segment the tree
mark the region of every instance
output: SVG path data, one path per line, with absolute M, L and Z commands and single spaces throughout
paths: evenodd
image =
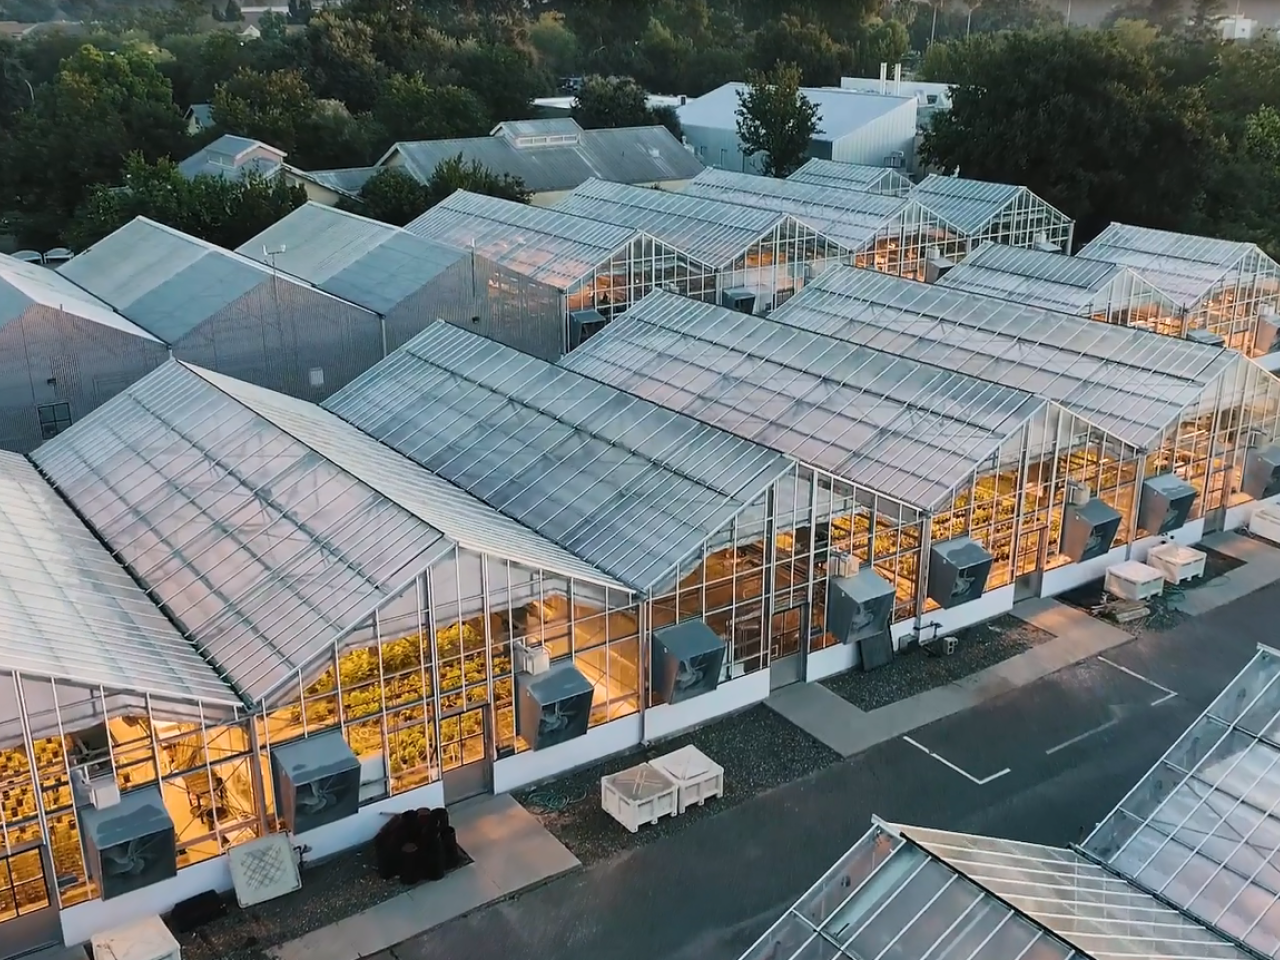
M 910 46 L 910 38 L 906 27 L 895 19 L 883 20 L 876 19 L 866 23 L 854 31 L 841 55 L 841 69 L 852 75 L 866 77 L 875 76 L 880 63 L 896 64 L 902 61 Z
M 610 78 L 591 76 L 586 79 L 577 94 L 572 114 L 575 119 L 584 129 L 625 127 L 650 125 L 655 121 L 647 103 L 647 95 L 644 89 L 630 78 Z
M 653 18 L 637 43 L 638 64 L 642 69 L 638 79 L 642 81 L 646 89 L 652 92 L 673 93 L 683 92 L 686 87 L 685 78 L 688 67 L 696 54 L 693 42 L 686 37 L 676 35 L 658 19 Z
M 234 0 L 227 0 L 225 7 L 222 14 L 222 20 L 226 22 L 240 22 L 244 20 L 244 16 L 238 3 Z
M 428 208 L 441 202 L 459 190 L 464 190 L 521 203 L 528 203 L 532 197 L 522 180 L 505 173 L 497 174 L 475 161 L 465 161 L 462 154 L 439 162 L 426 184 Z
M 287 38 L 287 31 L 288 21 L 285 16 L 273 10 L 268 10 L 261 15 L 257 25 L 261 41 L 266 44 L 283 44 Z
M 260 140 L 288 153 L 295 151 L 301 129 L 316 113 L 317 99 L 299 70 L 287 70 L 264 73 L 242 69 L 217 88 L 212 100 L 213 120 L 222 131 L 244 137 Z
M 796 64 L 799 70 L 803 86 L 839 85 L 841 50 L 822 27 L 811 21 L 803 21 L 790 13 L 758 29 L 753 42 L 751 64 L 757 70 L 767 72 L 779 64 Z
M 372 27 L 352 17 L 343 17 L 326 10 L 311 19 L 305 35 L 309 61 L 304 75 L 318 97 L 341 100 L 354 113 L 371 110 L 388 72 L 375 55 Z
M 1219 22 L 1226 16 L 1227 8 L 1225 0 L 1193 0 L 1190 27 L 1192 33 L 1199 36 L 1212 37 L 1218 34 Z
M 761 155 L 763 171 L 767 176 L 786 177 L 804 162 L 814 137 L 822 132 L 820 125 L 820 110 L 800 91 L 800 69 L 792 64 L 780 64 L 770 74 L 753 71 L 748 74 L 748 87 L 737 94 L 736 124 L 738 137 L 749 155 Z
M 537 52 L 541 63 L 557 76 L 571 75 L 578 67 L 579 45 L 576 36 L 566 25 L 564 14 L 558 11 L 544 11 L 529 28 L 528 35 L 529 42 Z
M 371 218 L 398 226 L 403 226 L 422 214 L 429 206 L 427 187 L 402 169 L 387 166 L 366 181 L 359 194 L 359 201 L 355 203 L 344 201 L 340 206 Z
M 133 153 L 126 160 L 122 186 L 96 185 L 66 231 L 66 241 L 74 249 L 81 250 L 141 215 L 227 248 L 237 247 L 305 202 L 305 192 L 299 187 L 291 187 L 281 178 L 250 174 L 239 180 L 204 175 L 189 179 L 183 176 L 174 163 L 166 158 L 150 164 L 141 154 Z
M 512 46 L 483 43 L 472 40 L 460 44 L 453 59 L 453 67 L 457 70 L 461 84 L 471 90 L 486 104 L 489 116 L 496 122 L 513 119 L 525 119 L 532 115 L 532 99 L 549 94 L 554 89 L 549 73 L 534 64 L 528 52 Z
M 395 75 L 384 85 L 374 106 L 372 115 L 383 141 L 388 144 L 401 141 L 429 140 L 483 136 L 493 129 L 485 104 L 475 93 L 462 87 L 451 85 L 435 87 L 420 74 L 411 76 Z

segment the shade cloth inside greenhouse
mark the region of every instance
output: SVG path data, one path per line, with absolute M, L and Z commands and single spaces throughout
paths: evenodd
M 793 461 L 765 448 L 580 375 L 450 325 L 438 322 L 325 403 L 327 408 L 412 459 L 640 591 L 673 579 L 677 568 L 749 506 L 759 502 L 776 479 L 793 467 Z

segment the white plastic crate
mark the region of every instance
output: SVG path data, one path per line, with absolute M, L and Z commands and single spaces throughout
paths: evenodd
M 677 786 L 677 812 L 682 813 L 691 806 L 700 805 L 708 799 L 724 795 L 724 768 L 716 764 L 694 746 L 690 745 L 651 761 L 651 765 L 670 778 Z
M 1105 578 L 1105 589 L 1107 593 L 1124 600 L 1139 601 L 1162 594 L 1165 577 L 1162 570 L 1137 561 L 1127 561 L 1108 567 Z
M 1259 507 L 1253 512 L 1249 526 L 1249 531 L 1254 535 L 1280 545 L 1280 504 L 1271 504 Z
M 1147 564 L 1162 571 L 1167 582 L 1175 585 L 1192 578 L 1203 576 L 1206 562 L 1206 553 L 1171 541 L 1154 547 L 1148 552 Z
M 677 785 L 666 775 L 646 762 L 624 771 L 601 778 L 601 797 L 603 810 L 634 834 L 644 823 L 655 823 L 663 816 L 676 816 L 678 806 Z
M 126 926 L 94 935 L 91 940 L 93 955 L 98 958 L 110 958 L 114 960 L 180 960 L 180 945 L 159 916 L 152 916 Z

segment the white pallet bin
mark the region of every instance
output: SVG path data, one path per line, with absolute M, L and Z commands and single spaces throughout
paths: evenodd
M 1250 533 L 1273 543 L 1280 544 L 1280 504 L 1268 504 L 1258 507 L 1252 514 L 1249 525 Z
M 1162 570 L 1137 561 L 1126 561 L 1107 568 L 1104 583 L 1106 593 L 1124 600 L 1139 601 L 1162 594 L 1165 580 L 1165 576 Z
M 670 778 L 677 786 L 677 812 L 682 813 L 691 806 L 703 804 L 707 799 L 722 796 L 724 791 L 724 770 L 694 746 L 689 745 L 651 761 L 651 765 Z
M 93 935 L 91 942 L 93 957 L 111 960 L 180 960 L 180 947 L 176 939 L 159 916 L 152 916 L 122 927 Z
M 1190 579 L 1204 575 L 1207 555 L 1202 551 L 1174 542 L 1166 542 L 1149 549 L 1146 564 L 1162 571 L 1166 582 L 1176 585 Z
M 638 832 L 640 826 L 646 823 L 655 823 L 663 816 L 675 816 L 678 811 L 678 787 L 669 777 L 647 762 L 626 770 L 601 778 L 602 809 L 632 833 Z

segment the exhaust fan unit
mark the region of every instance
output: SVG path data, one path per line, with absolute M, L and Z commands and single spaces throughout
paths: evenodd
M 277 815 L 291 833 L 300 834 L 355 814 L 358 810 L 361 781 L 361 764 L 346 742 L 340 731 L 336 730 L 289 742 L 271 750 L 271 760 Z
M 979 598 L 983 594 L 994 558 L 984 547 L 969 537 L 959 537 L 931 546 L 927 595 L 944 608 L 952 608 Z
M 103 809 L 84 807 L 77 812 L 90 870 L 100 889 L 102 900 L 108 900 L 174 877 L 177 872 L 175 825 L 166 810 L 159 786 L 149 786 L 124 793 L 118 803 Z
M 1221 335 L 1206 329 L 1197 328 L 1188 330 L 1185 338 L 1189 341 L 1209 346 L 1221 348 L 1225 346 L 1225 338 Z
M 520 675 L 516 677 L 518 706 L 516 718 L 518 733 L 534 751 L 557 745 L 585 734 L 588 728 L 595 687 L 570 663 L 563 663 L 538 676 Z
M 952 270 L 955 264 L 941 254 L 937 248 L 930 248 L 925 261 L 925 283 L 935 283 Z
M 1140 503 L 1138 526 L 1149 535 L 1165 534 L 1175 530 L 1186 524 L 1197 495 L 1193 487 L 1175 474 L 1169 473 L 1148 478 L 1143 481 Z
M 720 637 L 701 619 L 692 619 L 656 630 L 652 636 L 651 673 L 651 687 L 658 700 L 670 704 L 675 704 L 715 690 L 720 682 L 726 649 L 725 641 Z
M 1256 500 L 1261 500 L 1280 494 L 1280 445 L 1272 445 L 1261 449 L 1250 450 L 1246 457 L 1241 488 L 1244 493 Z
M 1035 237 L 1033 247 L 1036 251 L 1057 254 L 1065 253 L 1063 249 L 1049 240 L 1046 233 L 1038 232 Z
M 1065 508 L 1060 551 L 1075 562 L 1087 561 L 1106 554 L 1111 548 L 1119 529 L 1122 518 L 1121 514 L 1101 499 L 1094 498 L 1081 505 L 1068 504 Z
M 722 305 L 738 312 L 750 314 L 755 313 L 756 294 L 752 291 L 740 288 L 736 288 L 725 291 L 722 295 Z
M 1262 355 L 1280 352 L 1280 315 L 1270 310 L 1260 313 L 1257 319 L 1254 334 L 1253 355 Z
M 609 321 L 599 311 L 592 309 L 570 312 L 569 321 L 569 350 L 575 349 L 606 327 Z
M 892 660 L 893 650 L 889 629 L 895 601 L 895 587 L 868 566 L 851 576 L 830 579 L 827 595 L 826 630 L 844 644 L 859 643 L 860 662 L 865 671 L 887 664 Z

